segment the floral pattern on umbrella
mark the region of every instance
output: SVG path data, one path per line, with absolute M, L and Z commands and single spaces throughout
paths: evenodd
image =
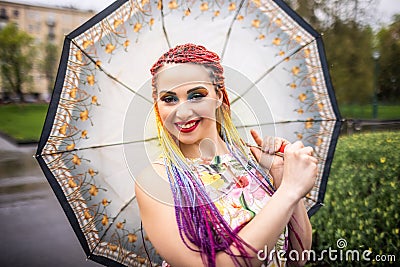
M 156 59 L 170 47 L 187 42 L 201 44 L 220 54 L 226 73 L 226 85 L 230 94 L 233 118 L 244 139 L 248 139 L 249 128 L 257 128 L 264 134 L 281 136 L 291 141 L 301 140 L 307 145 L 313 146 L 319 162 L 318 175 L 314 188 L 305 200 L 309 215 L 313 214 L 322 203 L 340 124 L 340 118 L 330 80 L 322 43 L 321 36 L 280 0 L 250 1 L 239 0 L 197 1 L 133 1 L 119 0 L 66 37 L 54 91 L 36 156 L 46 176 L 65 212 L 88 257 L 103 264 L 132 266 L 161 264 L 161 260 L 142 228 L 134 191 L 136 174 L 158 156 L 156 133 L 152 120 L 152 104 L 149 69 Z

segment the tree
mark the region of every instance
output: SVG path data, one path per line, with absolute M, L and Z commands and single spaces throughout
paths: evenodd
M 387 102 L 391 102 L 400 101 L 400 66 L 399 62 L 400 56 L 400 14 L 394 16 L 394 22 L 387 28 L 383 28 L 378 34 L 378 39 L 380 55 L 379 62 L 379 95 L 380 99 Z
M 17 26 L 13 23 L 10 23 L 0 31 L 0 65 L 1 85 L 5 94 L 16 93 L 19 97 L 21 102 L 24 102 L 23 89 L 24 84 L 32 79 L 30 73 L 33 69 L 34 49 L 33 44 L 34 40 L 31 36 L 24 32 L 19 30 Z
M 44 46 L 45 48 L 45 52 L 44 59 L 42 63 L 42 70 L 44 73 L 47 80 L 48 86 L 48 92 L 51 93 L 53 89 L 53 86 L 57 69 L 57 62 L 59 54 L 58 53 L 58 49 L 56 45 L 49 41 L 47 41 Z
M 325 1 L 305 0 L 288 0 L 298 13 L 318 31 L 323 33 L 323 38 L 328 62 L 331 67 L 330 72 L 333 84 L 339 104 L 358 103 L 367 103 L 371 101 L 373 93 L 374 66 L 372 58 L 373 40 L 374 35 L 372 30 L 368 24 L 368 11 L 372 9 L 376 4 L 376 0 L 367 0 L 363 1 L 357 0 L 329 0 Z
M 328 61 L 331 65 L 330 72 L 332 77 L 332 81 L 339 104 L 351 104 L 353 103 L 364 104 L 372 102 L 374 79 L 374 63 L 372 58 L 373 44 L 373 33 L 371 28 L 358 25 L 354 22 L 343 22 L 339 20 L 327 30 L 324 39 Z

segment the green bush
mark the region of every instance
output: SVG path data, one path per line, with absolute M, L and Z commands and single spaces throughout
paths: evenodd
M 323 207 L 311 218 L 313 229 L 313 250 L 318 253 L 329 248 L 336 250 L 337 261 L 331 261 L 327 253 L 323 260 L 312 263 L 310 265 L 349 266 L 365 266 L 374 265 L 379 266 L 396 265 L 400 264 L 400 239 L 399 235 L 400 221 L 400 134 L 395 132 L 378 132 L 372 133 L 357 134 L 341 137 L 338 143 L 329 179 Z M 376 256 L 383 260 L 382 255 L 395 255 L 395 261 L 389 262 L 374 260 Z M 349 261 L 352 257 L 349 250 L 359 250 L 360 261 Z M 367 255 L 372 261 L 362 261 L 362 254 L 366 249 L 372 253 Z M 338 250 L 337 241 L 341 238 L 346 240 L 346 246 Z M 339 259 L 342 252 L 342 260 Z

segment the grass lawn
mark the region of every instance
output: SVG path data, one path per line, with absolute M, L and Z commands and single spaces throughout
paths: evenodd
M 342 117 L 348 119 L 373 119 L 373 110 L 372 105 L 339 105 L 339 107 Z M 388 105 L 378 104 L 378 119 L 383 120 L 387 120 L 400 119 L 400 104 L 396 105 Z
M 47 104 L 10 104 L 8 105 L 0 105 L 0 131 L 14 138 L 18 142 L 36 142 L 39 140 L 43 125 L 44 125 L 45 117 L 47 112 L 48 106 Z
M 317 256 L 331 248 L 338 252 L 333 254 L 336 259 L 329 258 L 327 253 L 312 266 L 399 266 L 397 257 L 400 250 L 400 212 L 399 208 L 400 182 L 400 153 L 396 152 L 400 150 L 400 136 L 397 130 L 368 133 L 359 133 L 348 136 L 344 135 L 340 137 L 337 145 L 326 190 L 324 205 L 311 219 L 313 227 L 313 250 L 319 252 Z M 395 259 L 380 262 L 374 260 L 376 255 L 397 255 Z M 345 253 L 354 250 L 359 252 L 360 260 L 346 261 L 346 256 L 355 256 Z M 366 250 L 370 250 L 369 261 L 362 259 L 362 253 Z M 346 240 L 346 245 L 342 250 L 338 249 L 338 240 Z M 343 252 L 343 260 L 339 260 L 339 252 Z

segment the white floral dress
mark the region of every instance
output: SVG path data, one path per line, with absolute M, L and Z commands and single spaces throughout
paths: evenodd
M 193 170 L 202 181 L 206 189 L 206 191 L 214 202 L 215 205 L 223 217 L 229 224 L 233 230 L 248 222 L 263 208 L 270 198 L 270 196 L 259 182 L 255 180 L 257 178 L 266 183 L 260 174 L 250 167 L 246 170 L 234 157 L 229 154 L 214 157 L 211 161 L 207 162 L 200 159 L 189 159 Z M 287 250 L 288 228 L 286 227 L 276 243 L 274 251 L 281 253 Z M 275 253 L 274 257 L 266 257 L 266 262 L 268 266 L 285 266 L 285 262 L 278 260 Z M 250 175 L 249 172 L 253 172 L 254 176 Z M 169 266 L 166 263 L 162 266 Z

